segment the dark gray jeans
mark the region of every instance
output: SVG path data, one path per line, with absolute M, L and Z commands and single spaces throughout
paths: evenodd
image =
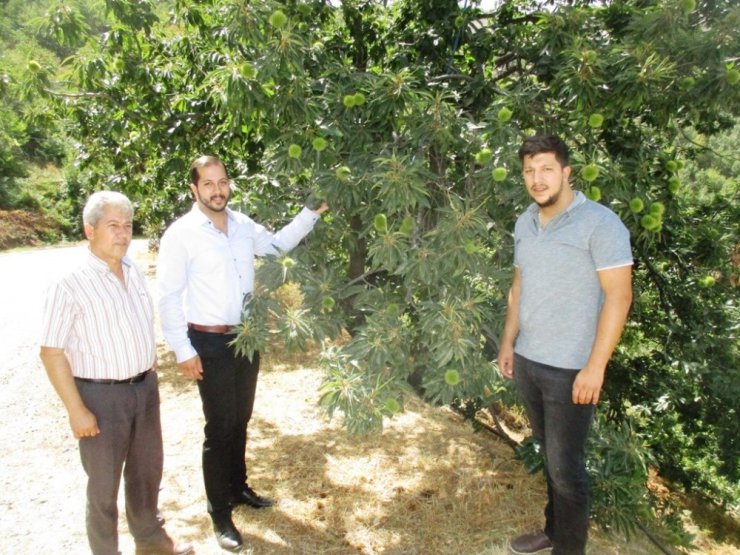
M 585 462 L 585 445 L 594 415 L 594 405 L 581 405 L 572 403 L 572 386 L 578 370 L 558 368 L 531 361 L 515 354 L 514 367 L 514 378 L 527 411 L 534 437 L 541 443 L 545 455 L 548 501 L 545 511 L 546 522 L 545 532 L 553 543 L 553 555 L 582 555 L 585 551 L 589 519 L 589 490 Z
M 79 447 L 82 464 L 88 478 L 86 519 L 88 539 L 93 555 L 114 555 L 118 553 L 118 535 L 117 530 L 118 514 L 117 499 L 122 473 L 124 478 L 126 514 L 129 528 L 137 544 L 157 544 L 166 538 L 158 508 L 158 495 L 162 476 L 163 456 L 158 380 L 155 372 L 150 372 L 143 381 L 135 384 L 99 384 L 74 380 L 85 405 L 95 415 L 101 432 L 96 437 L 80 439 Z

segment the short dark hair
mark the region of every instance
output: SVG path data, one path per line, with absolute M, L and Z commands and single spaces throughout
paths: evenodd
M 192 162 L 190 169 L 190 181 L 192 184 L 197 186 L 198 181 L 200 177 L 200 169 L 208 166 L 219 165 L 223 168 L 228 179 L 228 171 L 221 159 L 216 156 L 210 155 L 205 155 L 199 157 Z
M 535 135 L 525 138 L 518 152 L 520 161 L 523 161 L 525 156 L 533 156 L 537 154 L 552 152 L 562 167 L 569 166 L 569 151 L 568 147 L 562 139 L 555 135 Z

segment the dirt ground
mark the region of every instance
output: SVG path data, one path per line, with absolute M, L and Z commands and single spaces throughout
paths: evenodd
M 277 506 L 269 510 L 237 509 L 233 519 L 244 535 L 247 554 L 430 554 L 497 555 L 506 553 L 506 539 L 540 525 L 545 490 L 540 476 L 528 476 L 509 448 L 489 434 L 477 434 L 455 414 L 410 399 L 406 412 L 388 423 L 383 433 L 360 438 L 345 433 L 338 418 L 330 422 L 317 404 L 321 375 L 315 367 L 315 354 L 265 359 L 249 438 L 247 458 L 252 485 L 260 492 L 278 498 Z M 88 553 L 84 525 L 84 475 L 63 407 L 50 386 L 38 358 L 38 319 L 43 288 L 54 275 L 78 259 L 85 247 L 79 246 L 0 254 L 0 361 L 0 401 L 5 425 L 0 428 L 0 535 L 0 554 Z M 197 554 L 222 554 L 214 540 L 206 510 L 200 467 L 203 417 L 196 386 L 181 377 L 160 339 L 160 382 L 165 458 L 160 504 L 170 535 L 194 544 Z M 660 552 L 642 536 L 625 542 L 593 531 L 589 554 L 652 554 Z M 155 264 L 143 241 L 133 243 L 131 254 L 152 278 Z M 122 511 L 119 527 L 123 554 L 135 551 Z M 732 547 L 708 544 L 702 553 L 736 553 Z

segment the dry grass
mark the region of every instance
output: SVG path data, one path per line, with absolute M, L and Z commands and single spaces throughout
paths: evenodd
M 244 535 L 247 554 L 273 554 L 504 555 L 509 538 L 543 525 L 542 513 L 546 499 L 542 476 L 528 474 L 506 444 L 487 432 L 475 433 L 470 424 L 449 409 L 433 407 L 417 399 L 407 399 L 404 413 L 387 422 L 382 433 L 361 437 L 349 435 L 342 426 L 341 417 L 330 421 L 317 403 L 322 376 L 316 365 L 318 353 L 263 356 L 255 410 L 249 430 L 247 460 L 251 484 L 259 492 L 279 499 L 277 506 L 266 510 L 236 508 L 233 519 Z M 193 543 L 199 555 L 224 553 L 217 547 L 206 511 L 200 466 L 203 418 L 196 386 L 180 376 L 171 356 L 160 343 L 160 384 L 165 445 L 165 475 L 161 499 L 169 533 Z M 592 529 L 588 555 L 653 555 L 661 552 L 642 535 L 625 541 Z M 723 555 L 740 552 L 732 544 L 718 544 L 701 534 L 701 553 Z M 150 275 L 154 269 L 152 261 L 141 261 Z
M 507 445 L 486 433 L 475 433 L 471 426 L 450 410 L 432 407 L 415 398 L 406 402 L 406 411 L 388 423 L 382 433 L 361 438 L 347 434 L 338 418 L 331 422 L 317 405 L 321 373 L 312 367 L 313 357 L 304 356 L 302 360 L 264 361 L 250 434 L 247 457 L 251 483 L 257 490 L 280 500 L 276 508 L 260 511 L 239 507 L 233 518 L 244 535 L 249 551 L 255 554 L 504 554 L 508 538 L 540 525 L 545 498 L 542 477 L 528 475 Z M 160 368 L 165 436 L 172 435 L 169 422 L 176 423 L 184 436 L 174 444 L 186 447 L 192 460 L 186 462 L 167 451 L 163 498 L 168 499 L 168 487 L 188 493 L 163 505 L 164 512 L 173 516 L 169 529 L 195 543 L 199 553 L 218 553 L 206 513 L 199 471 L 202 418 L 195 388 L 177 375 L 172 361 Z M 627 544 L 595 533 L 589 553 L 659 553 L 640 537 Z

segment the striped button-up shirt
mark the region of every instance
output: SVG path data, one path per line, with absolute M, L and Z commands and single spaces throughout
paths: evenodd
M 124 380 L 153 367 L 156 357 L 156 352 L 153 322 L 153 303 L 142 273 L 127 257 L 123 257 L 124 286 L 103 260 L 88 252 L 85 262 L 50 286 L 47 292 L 43 308 L 41 346 L 64 349 L 74 376 L 83 378 Z

